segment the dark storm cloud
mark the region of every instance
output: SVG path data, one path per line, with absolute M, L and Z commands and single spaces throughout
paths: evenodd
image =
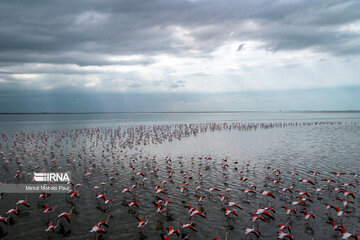
M 360 54 L 360 30 L 358 26 L 360 21 L 360 1 L 348 1 L 320 0 L 316 1 L 278 0 L 271 1 L 257 0 L 202 1 L 170 0 L 139 1 L 135 0 L 113 0 L 103 1 L 95 0 L 11 1 L 0 1 L 0 89 L 6 91 L 15 90 L 20 97 L 22 90 L 67 91 L 72 88 L 87 92 L 92 87 L 100 92 L 119 91 L 126 92 L 187 91 L 191 92 L 223 89 L 216 82 L 232 77 L 235 82 L 223 87 L 226 91 L 246 89 L 250 84 L 250 89 L 260 88 L 262 84 L 255 82 L 262 80 L 250 74 L 260 68 L 265 69 L 253 59 L 242 66 L 244 76 L 239 75 L 239 69 L 230 64 L 206 65 L 208 60 L 226 58 L 212 55 L 216 50 L 230 42 L 240 44 L 228 51 L 229 55 L 237 50 L 244 53 L 253 46 L 248 41 L 261 42 L 255 46 L 265 53 L 295 51 L 309 49 L 313 52 L 331 56 L 341 59 L 350 58 Z M 219 79 L 210 71 L 214 66 L 222 67 Z M 182 58 L 191 59 L 189 66 L 181 66 Z M 299 61 L 289 61 L 289 66 L 298 66 L 303 63 Z M 276 82 L 277 76 L 273 76 L 274 85 L 283 86 L 282 82 Z M 273 71 L 285 76 L 277 67 Z M 262 59 L 262 56 L 254 54 L 255 58 Z M 347 72 L 345 68 L 338 72 Z M 296 83 L 294 88 L 300 87 Z
M 359 40 L 359 33 L 341 34 L 334 29 L 344 24 L 360 20 L 360 1 L 354 1 L 250 1 L 160 1 L 128 1 L 1 1 L 0 6 L 0 36 L 0 51 L 8 57 L 1 57 L 1 62 L 30 62 L 77 63 L 81 65 L 111 64 L 103 59 L 80 59 L 61 56 L 56 60 L 56 54 L 67 52 L 78 52 L 100 54 L 145 54 L 166 53 L 181 54 L 193 48 L 206 52 L 210 52 L 223 43 L 230 33 L 234 31 L 234 38 L 245 40 L 262 40 L 269 49 L 283 50 L 313 47 L 321 51 L 337 54 L 349 54 L 349 48 L 358 49 L 358 44 L 350 44 L 349 41 Z M 175 39 L 172 34 L 174 25 L 192 30 L 190 34 L 195 40 L 195 44 L 191 46 L 183 45 Z M 243 24 L 247 21 L 255 21 L 259 26 L 258 30 L 243 29 Z M 333 50 L 339 44 L 343 44 L 340 49 Z

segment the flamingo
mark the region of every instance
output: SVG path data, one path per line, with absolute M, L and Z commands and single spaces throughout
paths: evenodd
M 257 189 L 257 186 L 253 184 L 250 184 L 250 189 Z
M 254 222 L 255 222 L 259 219 L 263 221 L 265 221 L 264 217 L 256 215 L 255 213 L 248 213 L 251 215 L 251 219 L 250 220 L 253 228 L 254 226 Z
M 357 240 L 359 240 L 359 238 L 360 240 L 359 235 L 352 234 L 347 232 L 344 228 L 338 228 L 334 230 L 338 230 L 341 231 L 343 235 L 342 238 L 342 239 L 346 240 L 347 239 L 353 238 Z
M 170 238 L 162 233 L 163 234 L 160 234 L 162 240 L 172 240 Z
M 333 226 L 333 230 L 336 230 L 340 228 L 344 228 L 344 225 L 338 225 L 331 219 L 328 220 L 330 221 L 325 222 L 332 225 Z
M 340 185 L 347 187 L 351 187 L 355 188 L 355 186 L 351 183 L 343 183 Z
M 173 203 L 173 201 L 170 201 L 166 199 L 164 199 L 163 202 L 164 202 L 164 206 L 167 207 L 168 207 L 169 202 L 170 203 Z
M 110 199 L 108 199 L 105 195 L 104 201 L 105 209 L 106 213 L 108 210 L 109 204 L 115 201 Z
M 199 201 L 198 199 L 199 203 L 202 203 L 203 199 L 207 198 L 206 197 L 206 195 L 202 196 L 200 194 L 196 195 L 199 197 Z
M 103 234 L 101 233 L 106 233 L 106 230 L 105 229 L 98 226 L 99 225 L 94 225 L 90 231 L 90 233 L 97 233 L 95 234 L 99 233 Z
M 336 210 L 337 214 L 338 217 L 342 217 L 345 213 L 350 213 L 350 211 L 346 210 L 342 211 L 336 206 L 331 206 L 331 208 L 334 208 Z
M 168 232 L 167 236 L 170 236 L 175 233 L 179 236 L 180 234 L 180 229 L 179 228 L 177 229 L 173 229 L 173 227 L 171 226 L 168 227 Z
M 292 212 L 295 214 L 296 214 L 296 209 L 291 209 L 286 206 L 285 206 L 281 208 L 284 208 L 286 211 L 286 213 L 289 217 Z
M 294 192 L 292 191 L 294 187 L 295 186 L 292 186 L 288 188 L 282 187 L 281 188 L 282 192 L 285 193 L 287 191 L 291 192 L 290 193 Z
M 264 210 L 269 211 L 273 211 L 275 213 L 276 212 L 274 208 L 272 207 L 263 207 Z
M 348 205 L 348 204 L 353 203 L 355 202 L 351 200 L 349 201 L 344 200 L 346 199 L 341 198 L 337 198 L 337 199 L 342 201 L 343 203 L 343 205 L 346 209 Z
M 142 175 L 140 176 L 145 177 L 145 174 L 142 172 L 136 172 L 136 175 L 138 176 Z
M 331 182 L 335 182 L 333 183 L 337 182 L 333 179 L 327 180 L 329 179 L 324 178 L 326 179 L 321 180 L 327 182 L 328 186 Z
M 235 203 L 236 202 L 228 202 L 228 206 L 232 207 L 233 206 L 238 208 L 242 210 L 241 206 L 240 205 Z
M 1 223 L 2 224 L 3 224 L 7 225 L 8 223 L 8 222 L 7 218 L 0 216 L 0 233 L 3 231 Z
M 156 194 L 163 193 L 163 194 L 167 194 L 167 192 L 166 191 L 159 188 L 160 189 L 156 189 Z
M 343 172 L 336 173 L 338 172 L 330 172 L 330 173 L 335 175 L 336 177 L 340 177 L 342 175 L 347 174 Z
M 293 206 L 298 205 L 304 205 L 304 203 L 303 202 L 295 201 L 291 201 L 291 203 Z
M 137 201 L 131 201 L 128 205 L 130 209 L 132 206 L 137 206 L 135 207 L 139 208 L 139 205 Z
M 336 192 L 340 192 L 339 191 L 341 192 L 343 189 L 344 191 L 344 189 L 336 187 L 337 188 L 330 188 Z
M 278 184 L 282 182 L 281 180 L 272 179 L 271 181 L 275 184 L 274 185 Z
M 311 198 L 306 198 L 301 195 L 299 195 L 298 198 L 300 198 L 302 202 L 310 201 L 312 204 L 313 202 Z
M 69 202 L 73 203 L 76 199 L 78 199 L 80 195 L 77 191 L 78 190 L 72 190 L 70 193 L 68 201 Z
M 356 180 L 360 175 L 360 173 L 351 173 L 354 177 Z
M 233 211 L 227 208 L 223 209 L 225 210 L 225 216 L 229 217 L 227 218 L 230 219 L 230 214 L 234 214 L 234 215 L 238 216 L 237 212 L 235 211 Z
M 43 200 L 44 202 L 45 200 L 49 195 L 45 193 L 43 193 L 39 195 L 38 199 L 39 199 L 41 204 L 43 204 Z
M 286 239 L 286 238 L 294 240 L 292 239 L 294 239 L 293 235 L 289 234 L 283 232 L 283 230 L 279 230 L 278 233 L 279 234 L 278 239 Z
M 106 195 L 105 194 L 101 194 L 99 193 L 96 197 L 96 199 L 102 199 L 100 198 L 105 199 L 106 197 Z
M 291 231 L 291 226 L 289 225 L 280 224 L 279 226 L 280 230 L 288 229 L 288 231 Z
M 312 180 L 300 179 L 299 182 L 305 183 L 309 183 L 313 185 L 315 185 L 315 184 Z
M 322 188 L 314 187 L 315 191 L 318 193 L 323 190 L 325 189 Z
M 146 221 L 142 221 L 144 220 L 140 217 L 137 217 L 137 218 L 139 222 L 137 227 L 141 229 L 148 223 L 148 217 L 150 216 L 147 216 L 145 217 Z
M 312 173 L 313 176 L 315 176 L 319 174 L 320 174 L 320 172 L 311 170 L 310 173 Z
M 256 230 L 248 227 L 246 227 L 245 230 L 245 235 L 248 235 L 252 233 L 253 233 L 258 239 L 260 235 L 259 231 Z
M 127 188 L 123 188 L 122 192 L 123 194 L 127 192 L 131 194 L 132 194 L 131 190 L 130 190 Z
M 184 193 L 184 191 L 188 191 L 188 189 L 189 188 L 180 186 L 177 188 L 179 188 L 181 193 Z
M 303 213 L 304 213 L 305 217 L 305 220 L 308 221 L 310 221 L 308 220 L 312 217 L 315 218 L 315 214 L 309 214 L 306 210 L 304 210 L 300 212 Z
M 222 202 L 229 197 L 226 195 L 225 197 L 223 194 L 219 194 L 221 201 Z
M 192 212 L 191 211 L 190 218 L 191 218 L 197 214 L 204 218 L 206 218 L 206 215 L 195 208 Z
M 54 226 L 52 221 L 49 222 L 48 227 L 45 231 L 48 232 L 48 238 L 50 235 L 50 233 L 55 233 L 57 227 L 59 222 L 59 221 L 58 219 L 56 226 L 55 224 Z
M 183 229 L 188 228 L 196 232 L 197 232 L 197 229 L 191 224 L 193 223 L 184 223 L 182 226 Z
M 190 205 L 186 206 L 189 208 L 189 212 L 188 210 L 189 213 L 197 209 L 195 208 L 194 208 Z
M 50 207 L 47 205 L 45 205 L 45 209 L 44 209 L 43 213 L 48 213 L 55 210 L 55 208 Z
M 309 193 L 307 192 L 303 192 L 299 190 L 297 190 L 298 194 L 298 195 L 303 196 L 301 195 L 306 195 L 306 196 L 310 197 Z
M 64 212 L 60 213 L 57 217 L 58 224 L 57 225 L 61 224 L 60 225 L 61 229 L 65 230 L 64 229 L 63 223 L 62 219 L 65 219 L 68 224 L 70 224 L 70 218 L 72 217 L 70 217 L 73 212 L 73 210 L 76 208 L 72 207 L 69 213 Z
M 242 177 L 240 179 L 244 184 L 248 179 L 249 178 Z
M 219 191 L 221 190 L 215 187 L 209 187 L 210 194 L 211 193 L 214 191 Z
M 274 218 L 271 213 L 272 212 L 267 211 L 266 209 L 262 209 L 258 208 L 255 213 L 257 215 L 263 214 L 264 215 L 274 220 Z
M 18 200 L 16 204 L 16 211 L 17 209 L 20 213 L 21 208 L 23 207 L 21 206 L 27 206 L 25 207 L 30 208 L 30 204 L 27 202 L 23 200 Z
M 354 198 L 355 198 L 355 194 L 352 192 L 348 192 L 343 189 L 339 190 L 343 193 L 344 197 L 346 197 L 350 196 Z
M 45 209 L 43 211 L 43 219 L 44 221 L 44 217 L 49 215 L 49 214 L 55 210 L 55 208 L 50 207 L 47 205 L 45 205 Z
M 275 197 L 273 193 L 266 191 L 262 190 L 261 193 L 263 196 L 269 196 L 275 199 Z
M 255 193 L 255 191 L 254 190 L 246 189 L 242 189 L 242 191 L 246 194 L 251 193 Z
M 157 207 L 157 211 L 156 212 L 161 214 L 162 212 L 166 210 L 167 207 L 163 207 L 160 203 L 159 201 L 157 202 L 155 202 L 155 203 Z
M 107 219 L 108 220 L 100 221 L 96 224 L 98 227 L 104 226 L 108 228 L 109 227 L 108 222 L 109 224 L 109 218 L 113 216 L 110 214 L 108 214 Z
M 15 215 L 19 215 L 19 212 L 15 209 L 9 209 L 6 213 L 7 218 L 8 220 L 12 220 L 13 218 L 14 213 Z
M 0 222 L 4 224 L 8 224 L 7 218 L 0 216 Z

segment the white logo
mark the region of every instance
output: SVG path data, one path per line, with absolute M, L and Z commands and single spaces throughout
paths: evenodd
M 69 173 L 35 173 L 34 171 L 34 181 L 41 182 L 69 182 L 70 180 Z

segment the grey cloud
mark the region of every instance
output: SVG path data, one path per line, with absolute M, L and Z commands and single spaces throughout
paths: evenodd
M 336 33 L 331 28 L 319 34 L 318 25 L 335 26 L 354 21 L 360 20 L 360 3 L 356 1 L 348 1 L 341 3 L 334 1 L 318 1 L 310 3 L 305 1 L 236 1 L 224 3 L 220 1 L 198 2 L 172 1 L 109 1 L 100 3 L 95 1 L 53 1 L 30 4 L 10 1 L 0 2 L 1 8 L 0 51 L 16 51 L 12 54 L 23 52 L 47 53 L 69 51 L 97 53 L 125 54 L 171 52 L 175 54 L 190 50 L 191 46 L 173 46 L 174 40 L 171 35 L 172 26 L 181 26 L 192 30 L 190 35 L 195 38 L 197 48 L 206 52 L 211 51 L 222 43 L 227 36 L 233 29 L 237 29 L 236 37 L 242 39 L 252 39 L 261 40 L 279 50 L 286 49 L 309 47 L 327 41 L 336 41 Z M 238 25 L 248 20 L 257 21 L 260 25 L 261 30 L 253 32 L 241 30 Z M 297 46 L 298 38 L 307 40 L 301 41 Z M 85 64 L 79 60 L 79 65 Z M 283 37 L 288 40 L 282 42 Z
M 42 68 L 27 68 L 28 64 L 45 63 L 52 65 L 104 66 L 118 65 L 125 66 L 140 65 L 145 67 L 155 62 L 153 57 L 159 54 L 174 55 L 181 57 L 209 58 L 211 53 L 230 39 L 241 43 L 238 48 L 238 52 L 242 49 L 245 41 L 254 40 L 263 42 L 265 49 L 272 52 L 301 50 L 310 48 L 315 51 L 341 57 L 349 57 L 360 54 L 360 32 L 339 31 L 339 27 L 360 21 L 360 1 L 351 0 L 347 1 L 324 0 L 314 1 L 290 1 L 280 0 L 268 1 L 262 0 L 198 1 L 173 0 L 169 1 L 158 0 L 150 1 L 118 0 L 100 1 L 93 0 L 61 1 L 14 1 L 6 0 L 0 2 L 0 78 L 6 81 L 0 87 L 17 87 L 24 84 L 19 82 L 10 75 L 15 73 L 54 74 L 102 74 L 98 71 L 74 69 L 49 66 Z M 123 74 L 120 78 L 129 79 L 133 82 L 127 85 L 135 89 L 150 84 L 157 86 L 181 87 L 185 84 L 171 79 L 166 83 L 159 81 L 146 82 L 141 80 L 138 75 L 129 75 Z M 145 55 L 141 60 L 111 60 L 112 55 Z M 115 76 L 110 73 L 109 76 L 102 76 L 102 82 L 114 86 L 119 85 Z M 49 77 L 48 81 L 55 79 L 65 85 L 75 80 Z M 253 23 L 257 28 L 248 27 L 248 23 Z M 193 76 L 204 76 L 205 72 Z M 61 87 L 60 83 L 54 85 Z
M 129 85 L 130 88 L 139 88 L 143 85 L 136 83 L 134 84 Z
M 170 88 L 175 89 L 180 88 L 185 86 L 185 84 L 181 82 L 177 81 L 178 82 L 169 85 Z
M 11 65 L 23 63 L 41 63 L 64 64 L 74 64 L 80 66 L 95 66 L 118 65 L 149 65 L 155 61 L 149 57 L 145 59 L 137 60 L 109 60 L 110 55 L 101 54 L 97 53 L 77 52 L 70 52 L 58 53 L 54 54 L 50 53 L 25 52 L 21 53 L 16 51 L 4 51 L 0 56 L 0 65 Z

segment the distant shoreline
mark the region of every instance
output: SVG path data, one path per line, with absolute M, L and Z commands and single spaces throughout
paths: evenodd
M 189 113 L 201 113 L 199 114 L 206 113 L 360 113 L 360 110 L 351 110 L 331 111 L 327 110 L 321 111 L 308 111 L 304 110 L 306 111 L 163 111 L 141 112 L 132 112 L 128 111 L 118 112 L 28 112 L 30 113 L 22 112 L 17 112 L 13 113 L 9 112 L 0 113 L 0 115 L 68 115 L 72 114 L 76 115 L 95 114 L 150 114 L 166 114 Z

